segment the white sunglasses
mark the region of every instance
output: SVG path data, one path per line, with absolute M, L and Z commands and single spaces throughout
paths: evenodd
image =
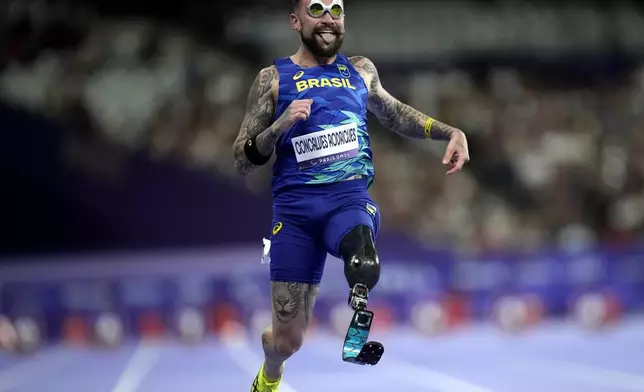
M 307 8 L 309 16 L 316 18 L 321 18 L 327 11 L 333 19 L 340 19 L 344 14 L 344 9 L 341 1 L 335 0 L 331 5 L 326 5 L 320 0 L 312 0 Z

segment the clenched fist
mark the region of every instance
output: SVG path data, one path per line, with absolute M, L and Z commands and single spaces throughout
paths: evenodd
M 284 112 L 276 122 L 279 128 L 282 132 L 288 131 L 296 122 L 301 121 L 306 121 L 309 117 L 311 113 L 311 106 L 314 100 L 310 99 L 305 99 L 303 100 L 294 100 Z

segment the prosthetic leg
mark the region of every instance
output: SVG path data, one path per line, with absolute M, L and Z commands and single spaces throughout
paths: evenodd
M 374 314 L 367 309 L 369 291 L 376 285 L 380 275 L 380 266 L 373 241 L 373 237 L 370 227 L 361 225 L 353 229 L 342 239 L 340 252 L 345 263 L 345 275 L 350 286 L 349 305 L 354 311 L 344 342 L 342 355 L 343 361 L 360 365 L 376 365 L 384 353 L 384 347 L 381 343 L 368 340 Z

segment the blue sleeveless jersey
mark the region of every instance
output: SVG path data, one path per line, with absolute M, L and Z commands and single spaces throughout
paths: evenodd
M 273 194 L 286 187 L 313 184 L 329 184 L 360 175 L 367 179 L 368 187 L 373 182 L 374 170 L 369 136 L 367 132 L 367 107 L 368 91 L 363 79 L 345 56 L 338 54 L 334 63 L 327 65 L 305 68 L 298 66 L 288 57 L 275 60 L 275 65 L 279 73 L 279 92 L 274 120 L 280 117 L 294 100 L 305 99 L 312 99 L 311 114 L 308 120 L 298 122 L 288 131 L 281 135 L 276 144 L 276 160 L 273 167 Z

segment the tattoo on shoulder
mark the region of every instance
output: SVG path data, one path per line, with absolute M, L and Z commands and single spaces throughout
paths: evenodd
M 377 79 L 379 81 L 378 77 L 378 73 L 376 68 L 372 61 L 366 57 L 362 56 L 355 56 L 348 59 L 351 60 L 350 61 L 355 68 L 360 71 L 361 69 L 365 73 L 369 75 L 373 78 L 371 84 L 372 87 L 375 84 L 373 79 Z
M 299 317 L 303 317 L 307 324 L 310 320 L 319 288 L 319 286 L 300 283 L 272 282 L 271 285 L 273 310 L 276 318 L 280 323 L 288 324 Z
M 355 68 L 360 72 L 369 76 L 369 93 L 370 97 L 377 92 L 381 82 L 377 69 L 371 60 L 366 57 L 362 56 L 354 56 L 349 58 L 350 61 Z
M 252 85 L 251 86 L 247 102 L 247 108 L 253 108 L 257 103 L 263 99 L 266 94 L 271 92 L 272 82 L 278 78 L 278 72 L 276 66 L 271 66 L 261 70 L 256 77 Z
M 362 56 L 352 56 L 348 58 L 351 63 L 354 67 L 357 67 L 358 64 L 366 59 L 366 57 Z

